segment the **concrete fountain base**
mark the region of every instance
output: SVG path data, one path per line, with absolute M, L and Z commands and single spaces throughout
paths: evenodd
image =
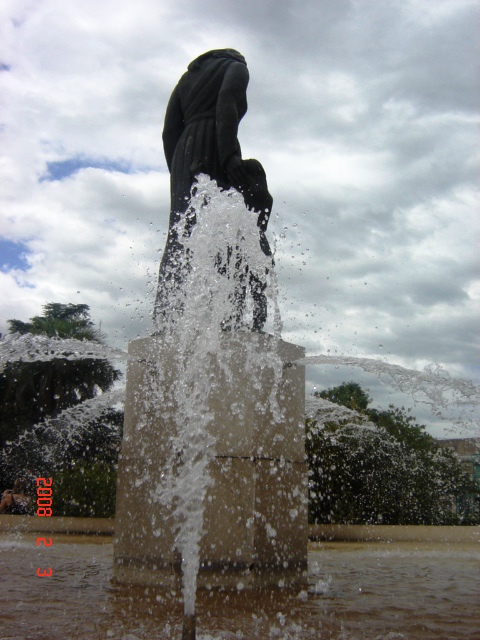
M 224 586 L 244 586 L 299 583 L 305 578 L 307 567 L 307 472 L 304 449 L 304 367 L 292 364 L 304 356 L 303 348 L 276 339 L 266 334 L 246 333 L 224 333 L 221 338 L 221 360 L 228 363 L 228 374 L 213 358 L 204 374 L 212 380 L 207 410 L 215 416 L 208 430 L 216 437 L 215 458 L 209 465 L 209 474 L 214 481 L 205 499 L 204 532 L 200 552 L 199 585 Z M 160 336 L 131 341 L 129 348 L 130 359 L 127 372 L 124 437 L 119 467 L 114 547 L 114 576 L 119 582 L 143 584 L 181 584 L 181 558 L 175 543 L 176 526 L 171 509 L 154 498 L 156 488 L 171 457 L 170 438 L 176 434 L 177 387 L 178 369 L 174 347 L 167 346 Z M 279 356 L 284 369 L 276 387 L 273 361 Z M 160 397 L 155 388 L 157 383 L 156 362 L 162 363 L 162 387 Z M 273 411 L 270 395 L 273 389 L 279 407 Z M 153 406 L 152 398 L 163 398 L 162 407 Z M 251 368 L 252 353 L 257 364 L 254 377 Z

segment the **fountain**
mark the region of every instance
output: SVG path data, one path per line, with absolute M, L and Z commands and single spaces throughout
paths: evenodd
M 100 565 L 82 559 L 82 541 L 72 541 L 84 572 L 82 585 L 93 594 L 87 608 L 101 620 L 103 638 L 174 637 L 170 609 L 178 614 L 178 592 L 183 591 L 183 640 L 196 637 L 195 614 L 199 607 L 205 621 L 223 606 L 241 608 L 242 630 L 230 630 L 220 637 L 351 638 L 333 623 L 324 598 L 340 600 L 339 608 L 348 609 L 344 601 L 352 576 L 331 592 L 334 557 L 314 549 L 307 575 L 306 468 L 304 454 L 304 366 L 318 363 L 347 364 L 374 371 L 404 389 L 423 390 L 440 407 L 443 393 L 453 390 L 470 399 L 477 392 L 469 383 L 457 384 L 433 373 L 410 372 L 378 361 L 322 356 L 306 358 L 302 347 L 281 341 L 281 324 L 275 300 L 275 273 L 264 235 L 270 204 L 261 177 L 252 183 L 240 157 L 221 149 L 229 171 L 198 163 L 191 181 L 193 159 L 189 158 L 187 181 L 174 157 L 175 117 L 180 89 L 174 92 L 168 111 L 172 124 L 164 135 L 168 163 L 172 173 L 172 215 L 156 304 L 155 335 L 133 341 L 127 353 L 82 343 L 50 340 L 37 337 L 6 338 L 2 345 L 2 359 L 49 359 L 68 350 L 68 357 L 126 358 L 127 362 L 124 439 L 120 463 L 114 553 L 93 551 Z M 235 51 L 214 54 L 209 83 L 234 66 L 245 82 L 244 62 Z M 83 417 L 117 400 L 122 392 L 116 391 L 69 412 L 73 433 L 81 427 Z M 368 551 L 362 549 L 356 580 L 373 591 Z M 220 128 L 235 150 L 238 119 L 245 112 L 240 91 L 236 122 L 224 122 Z M 96 637 L 91 629 L 81 630 L 85 608 L 73 617 L 79 628 L 69 632 L 71 638 Z M 273 309 L 273 334 L 263 333 L 265 295 Z M 366 637 L 401 638 L 371 623 L 365 625 Z M 466 575 L 477 555 L 471 550 L 453 555 L 455 565 L 464 562 Z M 75 570 L 58 551 L 55 565 L 71 576 Z M 250 199 L 266 203 L 261 216 L 244 205 Z M 39 552 L 18 539 L 6 544 L 18 544 L 27 555 Z M 139 631 L 142 616 L 153 618 L 153 626 Z M 363 601 L 349 612 L 361 620 Z M 259 612 L 256 590 L 260 588 L 265 603 Z M 399 583 L 396 567 L 389 574 L 393 585 Z M 210 131 L 212 116 L 207 109 L 205 132 Z M 231 112 L 232 100 L 223 103 L 224 115 Z M 108 587 L 112 561 L 115 587 Z M 216 634 L 219 622 L 205 628 Z M 402 549 L 390 553 L 403 561 Z M 205 60 L 203 56 L 193 63 L 192 71 Z M 42 593 L 37 593 L 31 602 L 42 602 Z M 190 115 L 192 126 L 202 120 Z M 441 392 L 430 392 L 441 381 Z M 384 548 L 384 565 L 391 561 Z M 388 605 L 376 594 L 380 607 Z M 58 540 L 55 550 L 68 541 Z
M 244 57 L 232 49 L 209 51 L 192 62 L 174 90 L 168 104 L 163 135 L 165 154 L 171 174 L 171 208 L 169 233 L 161 263 L 154 318 L 157 332 L 151 337 L 133 341 L 129 347 L 130 360 L 127 371 L 125 423 L 117 495 L 115 545 L 115 576 L 119 582 L 174 585 L 182 578 L 184 601 L 184 639 L 195 638 L 195 601 L 198 583 L 220 587 L 299 583 L 305 578 L 307 566 L 307 473 L 304 449 L 304 366 L 292 364 L 304 356 L 303 348 L 281 341 L 278 317 L 274 336 L 262 332 L 266 319 L 266 296 L 275 284 L 271 251 L 264 233 L 272 205 L 263 168 L 257 160 L 242 160 L 237 138 L 238 124 L 245 113 L 248 73 Z
M 114 550 L 114 574 L 119 583 L 161 585 L 176 589 L 182 579 L 184 603 L 183 640 L 195 639 L 195 608 L 197 585 L 236 588 L 297 585 L 304 586 L 307 566 L 307 478 L 303 434 L 304 398 L 304 349 L 281 341 L 279 315 L 276 311 L 273 336 L 262 332 L 266 317 L 266 292 L 274 305 L 275 276 L 270 248 L 264 234 L 272 204 L 263 169 L 257 160 L 243 161 L 237 137 L 239 123 L 246 111 L 247 66 L 240 53 L 228 48 L 205 53 L 192 62 L 174 90 L 167 107 L 163 137 L 166 160 L 171 174 L 171 207 L 169 232 L 161 263 L 154 317 L 156 328 L 154 336 L 134 341 L 129 345 L 124 438 L 120 460 Z
M 196 595 L 195 610 L 201 630 L 199 640 L 274 638 L 281 640 L 372 640 L 400 640 L 402 636 L 414 640 L 433 640 L 448 632 L 450 637 L 472 637 L 478 626 L 475 604 L 477 600 L 478 527 L 468 527 L 463 542 L 459 541 L 458 527 L 441 527 L 435 540 L 419 541 L 415 528 L 404 527 L 413 542 L 392 541 L 390 532 L 386 539 L 366 542 L 309 543 L 309 573 L 304 585 L 295 591 L 276 585 L 250 589 L 238 570 L 231 571 L 238 581 L 231 587 L 214 588 L 207 580 Z M 46 550 L 35 545 L 36 536 L 45 534 L 24 533 L 22 529 L 45 519 L 15 516 L 15 527 L 0 535 L 0 548 L 7 588 L 0 593 L 4 614 L 2 621 L 4 637 L 10 640 L 23 638 L 61 640 L 66 637 L 76 640 L 136 640 L 171 639 L 194 634 L 193 614 L 187 614 L 183 628 L 178 622 L 182 616 L 180 576 L 172 576 L 168 584 L 120 585 L 111 580 L 114 557 L 110 538 L 63 535 L 54 530 L 51 534 L 53 546 Z M 451 379 L 434 371 L 420 372 L 407 370 L 378 360 L 343 358 L 335 356 L 311 356 L 300 360 L 299 365 L 322 363 L 359 366 L 404 389 L 423 393 L 434 403 L 446 404 L 453 394 L 465 402 L 474 400 L 475 389 L 471 383 Z M 141 371 L 146 371 L 137 353 L 126 353 L 90 343 L 26 336 L 8 336 L 1 341 L 0 362 L 48 360 L 56 357 L 125 359 Z M 121 389 L 68 411 L 72 439 L 83 427 L 83 422 L 123 395 Z M 345 408 L 325 403 L 323 420 L 357 418 Z M 44 566 L 46 551 L 54 573 L 50 579 L 33 578 L 37 566 Z M 167 477 L 160 483 L 159 498 L 175 497 Z M 224 499 L 226 507 L 234 513 L 236 506 L 232 490 Z M 219 341 L 237 337 L 229 332 L 219 334 Z M 293 364 L 282 370 L 282 375 L 295 373 Z M 307 411 L 317 411 L 319 405 L 308 402 Z M 272 375 L 276 356 L 266 366 Z M 138 531 L 138 520 L 128 524 L 133 531 Z M 378 537 L 378 528 L 372 528 L 371 536 Z M 195 594 L 186 594 L 191 604 Z
M 197 222 L 185 245 L 193 265 L 183 284 L 182 319 L 169 331 L 130 343 L 127 379 L 124 440 L 119 470 L 115 546 L 115 575 L 120 582 L 177 585 L 183 573 L 186 621 L 192 619 L 198 573 L 202 585 L 242 588 L 260 585 L 302 583 L 307 567 L 307 477 L 304 450 L 304 367 L 292 364 L 304 356 L 303 348 L 283 342 L 278 336 L 248 331 L 222 331 L 223 318 L 229 317 L 236 284 L 234 277 L 220 276 L 213 257 L 234 242 L 251 269 L 262 268 L 266 258 L 259 249 L 255 216 L 249 216 L 237 191 L 223 192 L 205 176 L 199 176 L 196 194 L 192 200 Z M 222 231 L 207 243 L 205 236 L 212 224 Z

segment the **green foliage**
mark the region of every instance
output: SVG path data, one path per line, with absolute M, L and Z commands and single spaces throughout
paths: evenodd
M 361 413 L 366 410 L 371 400 L 367 393 L 363 390 L 359 384 L 352 382 L 344 383 L 336 387 L 319 392 L 315 392 L 315 396 L 330 400 L 330 401 Z
M 91 517 L 113 517 L 115 513 L 116 480 L 117 476 L 116 466 L 103 462 L 98 461 L 88 464 L 77 463 L 62 471 L 55 473 L 53 489 L 53 515 L 58 516 Z
M 404 448 L 426 453 L 433 453 L 437 450 L 437 445 L 434 437 L 427 433 L 425 425 L 418 425 L 413 417 L 403 408 L 395 408 L 392 404 L 387 411 L 381 411 L 374 409 L 368 409 L 366 412 L 370 421 L 383 428 L 393 437 L 404 446 Z
M 341 400 L 349 408 L 358 407 L 373 425 L 355 424 L 320 424 L 309 419 L 306 426 L 306 447 L 309 470 L 309 517 L 311 522 L 349 524 L 469 524 L 479 520 L 472 497 L 478 490 L 462 469 L 460 463 L 451 451 L 437 448 L 435 441 L 405 410 L 390 406 L 388 412 L 368 409 L 369 396 L 355 383 L 348 383 L 318 395 L 331 399 Z
M 114 410 L 106 411 L 101 418 L 88 422 L 74 433 L 68 419 L 60 417 L 63 411 L 95 397 L 98 393 L 107 391 L 121 375 L 107 360 L 88 358 L 73 361 L 66 358 L 56 358 L 50 361 L 8 363 L 0 377 L 0 483 L 4 488 L 11 485 L 16 476 L 23 475 L 28 470 L 44 475 L 48 471 L 52 473 L 77 460 L 94 465 L 101 460 L 110 464 L 116 463 L 121 435 L 122 413 Z M 62 339 L 71 338 L 99 342 L 102 338 L 90 318 L 88 305 L 48 303 L 43 308 L 43 315 L 31 318 L 29 322 L 10 320 L 10 332 L 22 334 L 29 333 Z
M 383 440 L 380 434 L 369 430 L 352 426 L 336 428 L 332 426 L 324 431 L 317 429 L 315 423 L 310 423 L 307 433 L 307 454 L 310 470 L 310 516 L 313 521 L 357 524 L 379 522 L 388 522 L 396 517 L 395 510 L 398 503 L 395 499 L 396 488 L 392 482 L 392 465 L 398 462 L 396 448 L 392 442 Z M 390 501 L 386 493 L 389 484 Z M 387 500 L 390 508 L 385 508 Z
M 82 304 L 71 304 L 49 303 L 43 306 L 43 316 L 35 316 L 26 323 L 16 319 L 9 320 L 9 332 L 23 334 L 29 333 L 35 335 L 44 335 L 50 337 L 56 337 L 64 339 L 69 338 L 73 338 L 81 340 L 100 341 L 100 334 L 94 327 L 94 325 L 90 318 L 88 305 Z
M 28 430 L 17 439 L 6 444 L 0 455 L 0 466 L 2 470 L 4 488 L 11 486 L 15 478 L 23 476 L 27 470 L 39 476 L 55 476 L 57 472 L 77 463 L 84 465 L 99 462 L 106 463 L 113 467 L 117 464 L 122 435 L 123 419 L 123 412 L 110 408 L 95 420 L 82 420 L 72 429 L 71 421 L 63 417 L 43 422 Z
M 121 374 L 105 360 L 87 359 L 79 360 L 55 359 L 47 362 L 9 363 L 0 374 L 0 446 L 4 446 L 7 441 L 15 439 L 27 429 L 49 417 L 54 417 L 67 408 L 78 404 L 95 396 L 99 389 L 103 392 L 109 389 Z

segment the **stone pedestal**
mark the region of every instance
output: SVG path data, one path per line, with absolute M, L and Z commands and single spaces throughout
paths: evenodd
M 226 586 L 301 582 L 307 570 L 307 474 L 304 446 L 304 368 L 293 363 L 304 356 L 303 348 L 278 340 L 266 334 L 248 333 L 224 333 L 221 338 L 222 359 L 227 358 L 228 376 L 214 360 L 203 374 L 212 380 L 207 409 L 215 416 L 208 431 L 216 438 L 215 458 L 208 471 L 214 482 L 206 495 L 199 584 Z M 181 559 L 175 543 L 175 529 L 170 509 L 153 497 L 170 453 L 170 437 L 176 433 L 175 416 L 177 366 L 175 349 L 166 345 L 159 336 L 132 341 L 129 346 L 130 361 L 127 370 L 124 437 L 119 465 L 114 548 L 114 576 L 121 582 L 147 584 L 181 584 Z M 278 406 L 272 410 L 271 395 L 276 375 L 271 365 L 273 349 L 280 357 L 283 369 L 275 394 Z M 161 384 L 166 388 L 158 394 L 154 362 L 157 358 L 162 368 Z M 160 409 L 147 400 L 155 395 L 163 399 Z M 257 364 L 256 375 L 252 376 L 250 365 L 252 353 Z

